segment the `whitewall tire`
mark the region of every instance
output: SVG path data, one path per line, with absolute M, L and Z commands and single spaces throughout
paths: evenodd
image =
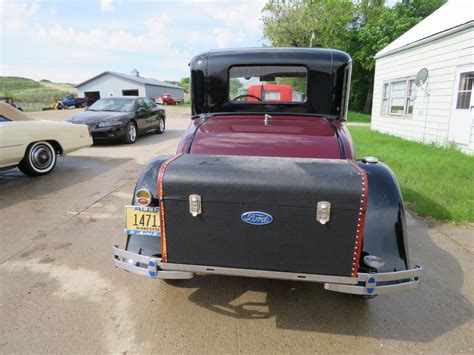
M 31 176 L 37 176 L 46 174 L 52 171 L 56 164 L 57 158 L 57 154 L 55 149 L 49 142 L 45 141 L 41 141 L 30 144 L 26 150 L 25 155 L 17 167 L 25 174 Z

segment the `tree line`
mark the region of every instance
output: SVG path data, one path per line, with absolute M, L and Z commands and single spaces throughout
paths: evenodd
M 371 113 L 372 94 L 375 66 L 375 54 L 444 4 L 447 0 L 402 0 L 388 7 L 385 0 L 269 0 L 262 11 L 262 17 L 264 28 L 264 37 L 274 46 L 309 47 L 311 42 L 313 47 L 323 47 L 340 49 L 349 53 L 353 59 L 353 67 L 350 109 L 357 112 Z

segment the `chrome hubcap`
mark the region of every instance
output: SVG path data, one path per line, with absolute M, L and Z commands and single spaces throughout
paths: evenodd
M 162 119 L 160 119 L 159 128 L 160 126 L 160 131 L 163 132 L 165 128 L 164 120 Z
M 128 135 L 129 134 L 130 141 L 135 141 L 136 137 L 136 130 L 135 125 L 131 125 L 129 129 Z
M 51 163 L 53 159 L 52 153 L 51 152 L 49 148 L 45 145 L 40 144 L 33 148 L 31 152 L 31 162 L 35 168 L 42 170 L 48 167 Z

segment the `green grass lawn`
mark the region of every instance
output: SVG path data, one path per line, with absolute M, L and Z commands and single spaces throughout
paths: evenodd
M 451 147 L 444 148 L 410 141 L 373 131 L 366 127 L 351 127 L 350 131 L 354 141 L 358 158 L 366 156 L 374 156 L 391 167 L 398 179 L 406 204 L 412 211 L 421 216 L 432 217 L 438 220 L 453 222 L 457 224 L 474 222 L 474 157 L 465 155 L 456 149 Z
M 350 111 L 349 110 L 347 120 L 348 118 L 348 122 L 352 122 L 369 123 L 371 122 L 371 115 L 361 113 Z

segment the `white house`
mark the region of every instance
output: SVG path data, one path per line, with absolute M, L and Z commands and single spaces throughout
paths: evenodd
M 78 93 L 79 97 L 88 97 L 92 102 L 101 98 L 115 96 L 140 96 L 154 98 L 166 93 L 175 98 L 182 100 L 184 99 L 184 89 L 178 86 L 162 81 L 150 78 L 140 76 L 137 70 L 134 70 L 131 75 L 108 71 L 99 74 L 77 85 Z
M 472 92 L 474 79 L 474 0 L 449 0 L 446 4 L 376 54 L 376 60 L 371 127 L 375 130 L 413 140 L 445 144 L 452 142 L 459 146 L 465 153 L 474 154 L 474 96 Z M 415 80 L 417 74 L 423 68 L 427 68 L 428 76 L 423 85 L 416 85 Z

